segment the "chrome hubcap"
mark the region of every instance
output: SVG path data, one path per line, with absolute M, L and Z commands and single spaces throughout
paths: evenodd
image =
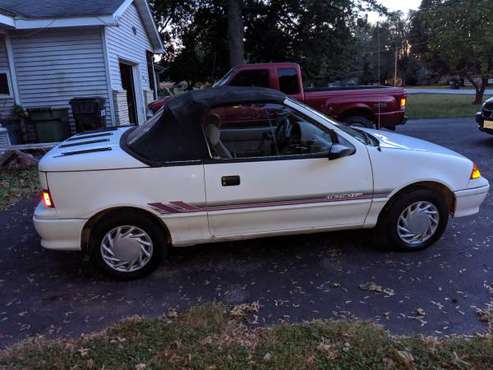
M 118 226 L 110 231 L 104 236 L 100 247 L 103 260 L 110 268 L 120 272 L 133 272 L 141 269 L 148 264 L 152 257 L 153 253 L 153 245 L 152 240 L 148 234 L 143 230 L 135 226 L 127 226 Z
M 440 218 L 438 209 L 433 203 L 425 201 L 421 201 L 412 204 L 402 212 L 399 218 L 397 226 L 397 233 L 401 240 L 412 246 L 416 246 L 421 244 L 433 237 L 438 228 Z

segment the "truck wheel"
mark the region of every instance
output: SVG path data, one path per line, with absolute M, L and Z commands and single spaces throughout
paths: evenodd
M 343 122 L 344 123 L 348 124 L 350 126 L 373 128 L 375 127 L 374 123 L 368 118 L 364 116 L 351 116 L 349 117 L 344 119 Z
M 424 249 L 435 243 L 443 234 L 448 223 L 449 212 L 446 200 L 434 191 L 427 189 L 421 189 L 402 194 L 399 198 L 397 198 L 385 212 L 376 229 L 377 240 L 386 246 L 391 246 L 397 249 L 407 251 L 415 251 Z
M 150 218 L 126 212 L 121 214 L 104 217 L 95 227 L 92 233 L 89 245 L 92 259 L 102 271 L 111 277 L 120 280 L 133 280 L 147 275 L 156 269 L 163 257 L 167 254 L 168 244 L 162 229 Z

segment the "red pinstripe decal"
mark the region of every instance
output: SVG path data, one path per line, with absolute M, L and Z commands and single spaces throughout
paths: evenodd
M 181 209 L 188 211 L 193 211 L 195 212 L 200 211 L 201 208 L 194 205 L 191 205 L 181 201 L 174 201 L 170 203 L 170 204 L 176 208 Z
M 381 192 L 372 194 L 366 193 L 331 194 L 324 196 L 309 198 L 275 200 L 256 202 L 235 203 L 210 205 L 189 204 L 182 201 L 173 201 L 167 204 L 159 203 L 151 203 L 148 205 L 163 214 L 192 213 L 204 212 L 209 211 L 209 212 L 253 208 L 262 208 L 278 206 L 298 205 L 307 204 L 326 203 L 348 201 L 365 200 L 388 196 L 390 192 Z
M 161 213 L 166 214 L 178 213 L 177 209 L 170 207 L 162 203 L 150 203 L 149 206 L 155 209 Z

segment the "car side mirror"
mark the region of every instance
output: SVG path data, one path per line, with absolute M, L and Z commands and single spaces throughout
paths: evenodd
M 353 147 L 348 146 L 343 144 L 333 144 L 329 152 L 329 157 L 328 155 L 329 160 L 332 160 L 353 155 L 356 151 L 357 150 Z

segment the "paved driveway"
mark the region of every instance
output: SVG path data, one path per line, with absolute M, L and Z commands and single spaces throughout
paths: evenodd
M 77 253 L 59 253 L 42 250 L 31 223 L 33 201 L 25 201 L 0 215 L 0 346 L 8 345 L 28 336 L 39 334 L 50 336 L 72 336 L 102 328 L 120 319 L 133 315 L 158 316 L 172 307 L 184 308 L 205 302 L 218 301 L 230 304 L 259 301 L 262 306 L 258 320 L 260 324 L 278 322 L 282 320 L 299 321 L 317 318 L 356 318 L 378 322 L 397 333 L 451 334 L 456 333 L 472 333 L 486 329 L 476 313 L 476 307 L 484 307 L 492 297 L 487 287 L 493 282 L 493 229 L 491 223 L 493 215 L 493 199 L 490 195 L 480 216 L 453 221 L 443 239 L 433 248 L 420 253 L 399 253 L 372 248 L 368 241 L 370 234 L 366 232 L 344 232 L 295 237 L 288 237 L 196 247 L 174 251 L 169 261 L 147 279 L 126 283 L 112 282 L 97 273 L 87 264 L 82 264 Z M 487 177 L 493 178 L 493 138 L 477 131 L 472 120 L 454 120 L 409 122 L 400 132 L 432 140 L 452 148 L 476 160 Z M 386 291 L 381 293 L 365 290 L 371 281 Z M 426 162 L 415 165 L 426 166 Z

